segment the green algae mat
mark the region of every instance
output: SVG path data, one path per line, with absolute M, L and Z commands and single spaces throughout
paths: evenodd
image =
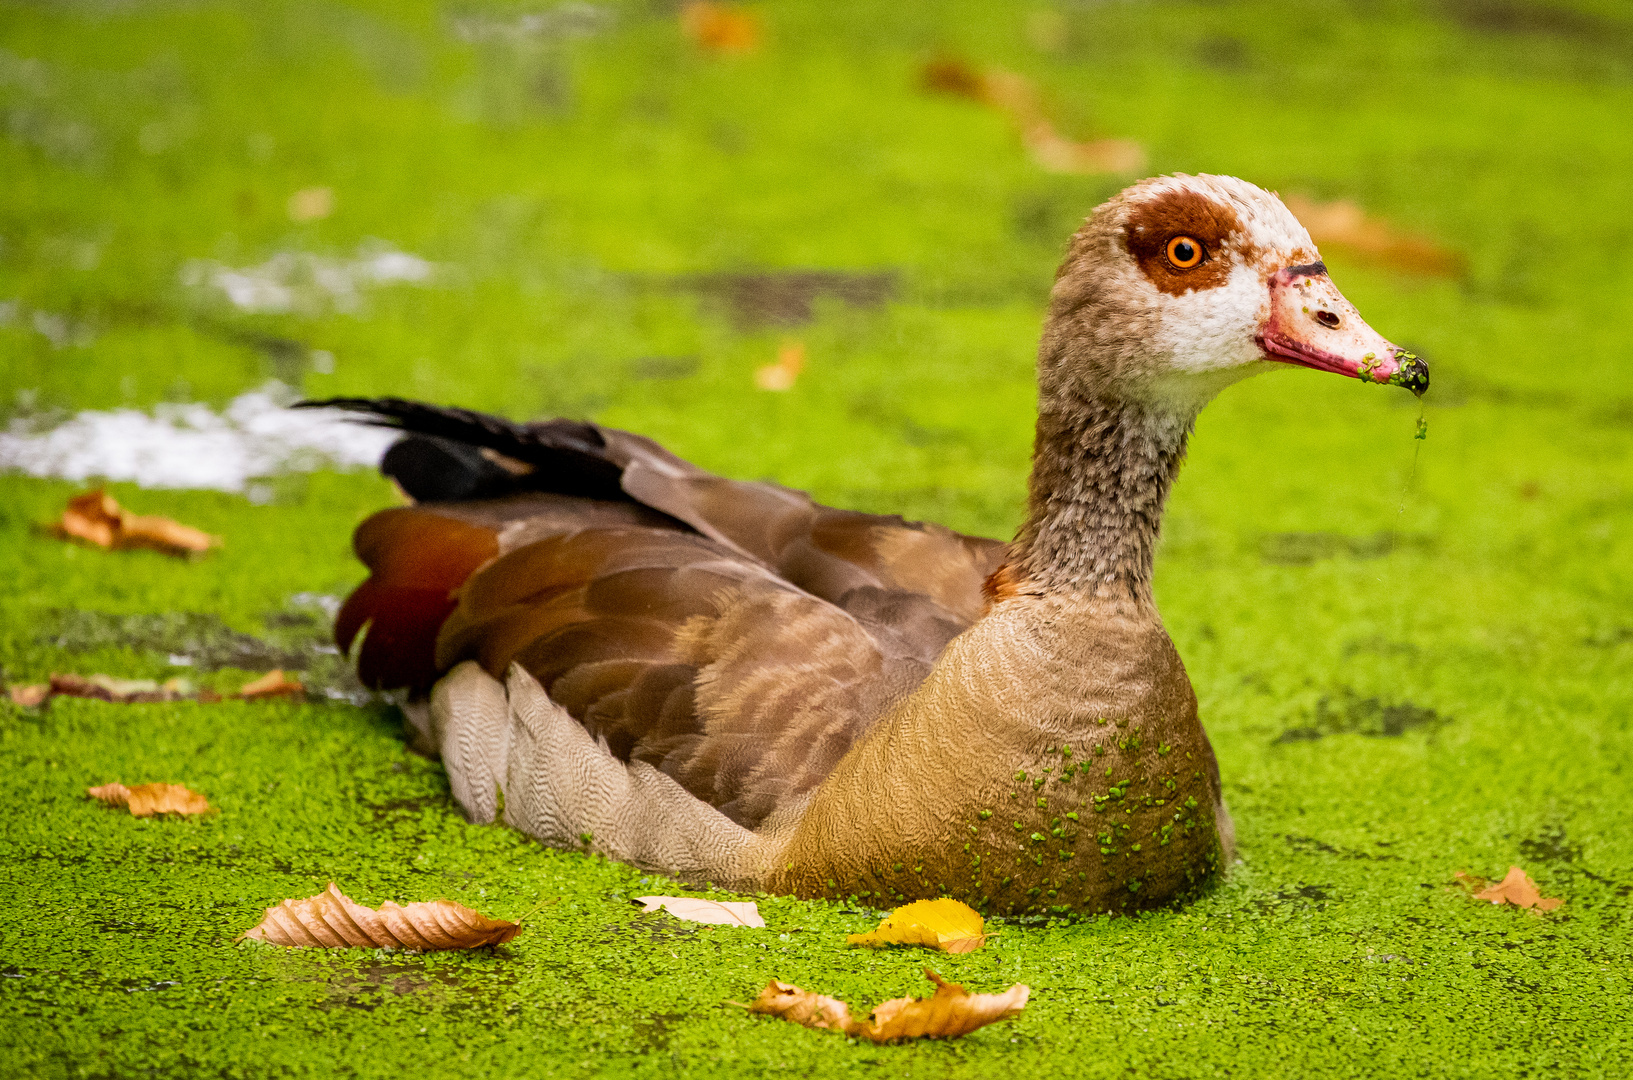
M 349 531 L 393 493 L 368 471 L 292 464 L 220 491 L 111 484 L 125 505 L 202 527 L 225 543 L 199 561 L 68 546 L 39 531 L 84 484 L 46 468 L 0 476 L 0 663 L 11 686 L 66 672 L 191 681 L 224 692 L 275 666 L 304 672 L 308 701 L 117 704 L 63 697 L 31 710 L 0 702 L 0 1075 L 21 1077 L 1090 1076 L 1625 1076 L 1633 1064 L 1633 731 L 1633 207 L 1633 21 L 1611 0 L 1252 3 L 762 3 L 755 49 L 716 54 L 687 40 L 673 4 L 16 2 L 0 2 L 0 407 L 16 440 L 85 409 L 226 408 L 243 394 L 403 394 L 523 417 L 567 413 L 642 431 L 711 469 L 808 488 L 822 500 L 1003 536 L 1017 524 L 1031 436 L 1031 356 L 1052 271 L 1074 222 L 1128 179 L 1042 171 L 1000 111 L 923 88 L 921 67 L 938 56 L 1025 74 L 1066 137 L 1138 140 L 1153 171 L 1223 171 L 1317 200 L 1341 200 L 1463 256 L 1457 277 L 1418 276 L 1337 246 L 1325 250 L 1336 280 L 1375 328 L 1428 358 L 1434 384 L 1422 407 L 1407 394 L 1292 370 L 1233 387 L 1201 416 L 1157 559 L 1157 597 L 1198 692 L 1239 831 L 1241 862 L 1200 899 L 1135 917 L 995 921 L 995 939 L 968 956 L 846 949 L 879 915 L 861 906 L 758 897 L 765 930 L 699 926 L 630 903 L 677 884 L 460 819 L 440 767 L 406 750 L 394 706 L 356 696 L 325 640 L 326 608 L 360 579 Z M 360 903 L 447 898 L 527 926 L 511 944 L 465 954 L 286 950 L 236 939 L 279 899 L 314 895 L 332 881 Z M 928 991 L 925 963 L 980 993 L 1029 984 L 1026 1012 L 960 1040 L 880 1047 L 744 1012 L 772 977 L 866 1006 Z M 83 795 L 109 780 L 185 782 L 220 809 L 204 819 L 138 820 Z M 1548 915 L 1474 902 L 1454 874 L 1498 878 L 1513 864 L 1565 904 Z M 805 364 L 790 390 L 757 390 L 754 372 L 801 347 Z

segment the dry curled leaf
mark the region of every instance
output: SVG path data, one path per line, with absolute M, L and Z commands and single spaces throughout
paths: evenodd
M 281 669 L 275 669 L 243 685 L 236 696 L 245 699 L 267 698 L 280 696 L 295 697 L 304 696 L 305 688 L 300 682 L 287 678 Z
M 809 1027 L 849 1033 L 854 1024 L 845 1003 L 832 997 L 818 994 L 772 979 L 754 1002 L 747 1006 L 751 1012 L 779 1017 Z
M 77 496 L 70 500 L 61 518 L 50 530 L 59 538 L 76 540 L 107 549 L 149 548 L 169 554 L 182 556 L 198 554 L 220 545 L 220 540 L 199 530 L 164 517 L 135 515 L 122 508 L 114 498 L 100 488 Z
M 701 898 L 661 896 L 634 897 L 635 902 L 643 904 L 643 912 L 654 912 L 662 908 L 679 919 L 702 923 L 757 928 L 766 926 L 754 902 L 734 901 L 715 901 Z
M 986 941 L 983 918 L 965 903 L 949 898 L 916 901 L 896 909 L 872 933 L 848 935 L 847 944 L 874 947 L 884 945 L 914 945 L 937 949 L 954 954 L 972 952 Z
M 1138 172 L 1145 164 L 1145 151 L 1139 143 L 1115 138 L 1080 143 L 1060 133 L 1046 111 L 1041 92 L 1033 81 L 1024 76 L 997 68 L 978 69 L 959 58 L 941 58 L 924 65 L 920 79 L 927 90 L 969 98 L 1003 112 L 1015 127 L 1034 161 L 1049 172 L 1086 174 Z
M 1459 882 L 1472 891 L 1475 899 L 1498 905 L 1506 903 L 1522 908 L 1550 911 L 1559 907 L 1565 902 L 1563 898 L 1544 898 L 1536 885 L 1519 866 L 1511 866 L 1502 881 L 1495 884 L 1461 871 L 1455 875 Z
M 288 947 L 365 947 L 427 951 L 466 949 L 508 942 L 523 929 L 519 923 L 490 919 L 463 905 L 444 900 L 410 903 L 404 907 L 387 900 L 377 911 L 349 900 L 332 881 L 322 893 L 306 899 L 287 899 L 268 909 L 262 921 L 242 936 Z
M 704 0 L 693 0 L 681 6 L 680 19 L 683 32 L 698 46 L 709 51 L 729 53 L 743 53 L 752 51 L 757 47 L 761 36 L 760 24 L 756 14 L 735 5 Z
M 193 684 L 186 679 L 174 678 L 162 682 L 146 679 L 126 679 L 100 674 L 85 676 L 55 673 L 51 675 L 46 697 L 63 696 L 86 698 L 122 704 L 133 704 L 181 700 L 193 694 Z
M 994 1022 L 1021 1013 L 1031 993 L 1025 984 L 1016 984 L 1002 994 L 971 994 L 960 984 L 944 982 L 936 972 L 925 967 L 924 974 L 936 984 L 936 992 L 928 999 L 901 998 L 888 1000 L 873 1009 L 866 1020 L 854 1020 L 843 1002 L 773 979 L 749 1007 L 751 1012 L 777 1016 L 809 1027 L 833 1030 L 881 1043 L 910 1038 L 956 1038 Z
M 134 817 L 145 817 L 160 814 L 198 815 L 212 812 L 213 808 L 205 797 L 181 785 L 153 783 L 131 787 L 115 782 L 87 789 L 87 795 L 111 806 L 126 806 Z
M 859 1033 L 876 1042 L 918 1037 L 953 1038 L 961 1036 L 993 1022 L 1019 1014 L 1027 1003 L 1030 991 L 1025 984 L 1016 984 L 1002 994 L 971 994 L 960 984 L 944 982 L 934 970 L 925 967 L 925 975 L 937 984 L 935 994 L 929 999 L 893 999 L 880 1004 L 860 1027 Z
M 1322 202 L 1295 193 L 1283 199 L 1286 205 L 1306 228 L 1317 244 L 1347 247 L 1378 262 L 1419 274 L 1454 277 L 1461 276 L 1466 268 L 1464 256 L 1437 244 L 1429 238 L 1398 230 L 1379 218 L 1369 215 L 1356 203 L 1346 200 Z

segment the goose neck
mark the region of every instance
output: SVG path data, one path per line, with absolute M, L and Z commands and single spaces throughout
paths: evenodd
M 1096 600 L 1150 605 L 1154 554 L 1167 497 L 1185 452 L 1195 413 L 1169 411 L 1158 406 L 1106 397 L 1068 397 L 1045 402 L 1039 412 L 1026 520 L 1017 537 L 1012 563 L 1027 592 L 1042 594 L 1074 594 Z

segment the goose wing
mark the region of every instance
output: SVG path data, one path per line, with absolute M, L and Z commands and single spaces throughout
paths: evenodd
M 424 687 L 463 660 L 474 659 L 496 677 L 518 662 L 619 758 L 649 762 L 740 823 L 753 828 L 783 801 L 816 787 L 871 722 L 920 683 L 947 642 L 980 615 L 982 582 L 1000 564 L 1004 545 L 897 518 L 830 509 L 789 488 L 719 478 L 630 433 L 568 421 L 521 425 L 478 414 L 400 401 L 349 399 L 334 403 L 410 432 L 382 465 L 421 505 L 380 512 L 359 527 L 355 547 L 374 574 L 349 598 L 336 624 L 343 648 L 367 625 L 359 672 L 370 685 Z

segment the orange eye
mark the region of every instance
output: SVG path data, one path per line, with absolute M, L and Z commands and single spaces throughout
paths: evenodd
M 1168 261 L 1177 269 L 1189 269 L 1198 265 L 1205 258 L 1206 251 L 1201 242 L 1187 236 L 1178 236 L 1169 240 L 1165 250 Z

